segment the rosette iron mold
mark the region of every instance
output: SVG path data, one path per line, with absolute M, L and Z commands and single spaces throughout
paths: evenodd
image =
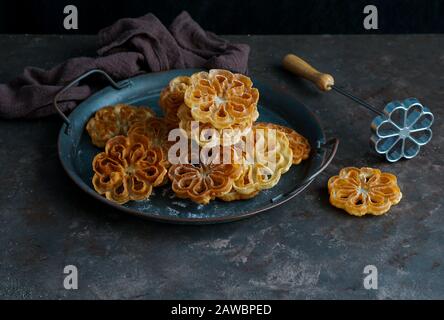
M 370 139 L 371 144 L 377 153 L 383 155 L 390 162 L 395 162 L 403 158 L 410 159 L 416 156 L 419 152 L 421 147 L 428 143 L 432 137 L 432 132 L 431 127 L 434 121 L 434 117 L 430 110 L 424 106 L 415 98 L 410 98 L 406 99 L 402 102 L 398 101 L 393 101 L 387 104 L 382 112 L 370 104 L 346 91 L 334 85 L 334 78 L 329 74 L 321 73 L 302 59 L 292 54 L 288 54 L 283 60 L 283 67 L 295 74 L 312 82 L 322 91 L 328 91 L 333 90 L 342 95 L 347 97 L 369 110 L 378 115 L 371 123 L 372 135 Z
M 431 127 L 435 118 L 428 108 L 424 106 L 415 98 L 408 98 L 402 102 L 398 101 L 394 101 L 387 104 L 383 111 L 383 115 L 379 115 L 372 121 L 371 128 L 372 130 L 371 143 L 377 153 L 384 155 L 389 162 L 395 162 L 403 158 L 410 159 L 416 156 L 419 152 L 421 147 L 428 143 L 432 137 L 432 132 Z

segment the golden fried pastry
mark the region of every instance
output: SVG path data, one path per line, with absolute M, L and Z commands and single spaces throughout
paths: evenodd
M 148 107 L 137 107 L 124 104 L 116 104 L 118 105 L 105 107 L 97 111 L 87 124 L 86 129 L 92 139 L 92 143 L 98 147 L 103 148 L 108 140 L 118 135 L 126 135 L 129 128 L 134 122 L 142 121 L 155 116 L 154 111 Z
M 186 90 L 191 82 L 190 77 L 184 76 L 180 76 L 175 78 L 170 81 L 168 86 L 162 90 L 160 97 L 159 103 L 164 112 L 164 115 L 168 125 L 171 127 L 177 127 L 179 120 L 177 116 L 177 112 L 179 107 L 184 103 L 184 95 Z
M 261 191 L 257 183 L 253 179 L 251 171 L 252 171 L 253 166 L 247 166 L 242 166 L 242 171 L 238 179 L 236 179 L 230 192 L 224 195 L 219 197 L 221 200 L 229 202 L 230 201 L 241 200 L 245 200 L 250 199 L 254 197 Z
M 173 142 L 168 141 L 169 127 L 164 118 L 154 117 L 146 120 L 142 122 L 136 122 L 129 128 L 128 132 L 128 136 L 133 135 L 142 135 L 147 137 L 149 145 L 152 149 L 156 147 L 162 149 L 163 154 L 166 161 L 167 159 L 169 149 Z
M 328 182 L 328 188 L 330 195 L 330 203 L 334 206 L 343 209 L 349 214 L 357 216 L 362 216 L 366 214 L 381 215 L 389 211 L 390 207 L 398 203 L 402 199 L 402 194 L 398 185 L 396 176 L 389 173 L 382 173 L 380 170 L 366 167 L 360 168 L 348 167 L 340 170 L 339 175 L 331 177 Z
M 270 123 L 259 122 L 254 124 L 258 127 L 266 127 L 281 131 L 285 133 L 289 141 L 290 147 L 293 153 L 293 157 L 292 164 L 299 164 L 302 160 L 306 160 L 309 156 L 311 149 L 310 145 L 307 139 L 292 129 L 284 126 Z
M 161 149 L 157 148 L 150 148 L 148 138 L 140 135 L 135 135 L 127 137 L 121 135 L 110 139 L 106 144 L 105 151 L 96 155 L 92 163 L 94 174 L 92 181 L 94 188 L 99 194 L 104 195 L 109 200 L 122 204 L 132 200 L 143 200 L 148 198 L 152 192 L 152 188 L 162 183 L 167 173 L 167 170 L 163 163 L 163 157 Z
M 229 201 L 240 199 L 246 199 L 254 197 L 259 191 L 272 188 L 279 182 L 281 175 L 287 172 L 291 166 L 293 157 L 288 138 L 283 132 L 265 127 L 258 127 L 254 125 L 251 135 L 247 136 L 241 144 L 237 145 L 237 151 L 242 154 L 243 164 L 241 175 L 234 183 L 232 192 L 227 196 L 220 197 L 222 200 Z M 238 193 L 238 197 L 234 195 L 234 191 Z
M 178 110 L 177 115 L 180 120 L 179 124 L 179 128 L 183 130 L 187 137 L 197 142 L 201 147 L 212 147 L 218 145 L 228 146 L 233 145 L 239 142 L 243 136 L 247 135 L 251 131 L 252 123 L 247 123 L 244 125 L 236 125 L 223 129 L 216 129 L 209 123 L 201 123 L 193 119 L 190 109 L 185 105 L 181 105 Z
M 207 72 L 200 72 L 196 73 L 191 76 L 191 83 L 185 93 L 184 100 L 186 105 L 190 108 L 193 119 L 202 123 L 208 123 L 217 129 L 231 128 L 234 125 L 246 125 L 255 121 L 258 117 L 257 104 L 259 97 L 259 93 L 257 89 L 252 87 L 252 82 L 249 77 L 239 74 L 234 74 L 226 70 L 214 69 Z
M 186 198 L 200 204 L 207 204 L 216 197 L 220 197 L 230 192 L 234 182 L 239 176 L 241 172 L 241 164 L 237 163 L 232 152 L 230 161 L 225 161 L 222 148 L 214 148 L 210 150 L 219 152 L 217 155 L 210 152 L 211 156 L 207 158 L 203 157 L 203 149 L 201 149 L 200 163 L 196 164 L 187 163 L 181 164 L 175 164 L 171 166 L 168 172 L 169 177 L 172 182 L 172 189 L 179 198 Z

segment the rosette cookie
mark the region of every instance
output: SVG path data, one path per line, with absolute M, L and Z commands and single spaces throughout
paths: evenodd
M 258 118 L 257 105 L 259 97 L 259 93 L 257 89 L 252 87 L 252 82 L 249 77 L 239 74 L 234 74 L 226 70 L 213 69 L 208 72 L 199 72 L 191 76 L 191 83 L 185 93 L 184 100 L 186 105 L 190 108 L 193 119 L 202 123 L 208 123 L 217 129 L 231 128 L 234 125 L 241 125 L 245 126 L 249 123 L 253 122 Z
M 169 177 L 172 182 L 172 189 L 179 198 L 186 198 L 200 204 L 208 204 L 211 200 L 229 193 L 232 188 L 234 181 L 238 178 L 241 173 L 241 166 L 235 159 L 235 154 L 230 147 L 229 150 L 230 156 L 228 162 L 222 155 L 225 148 L 214 148 L 209 151 L 216 151 L 219 155 L 215 157 L 214 152 L 209 158 L 205 158 L 202 151 L 206 150 L 201 148 L 200 157 L 200 162 L 196 164 L 187 163 L 183 164 L 176 164 L 171 166 L 168 172 Z
M 120 104 L 113 106 L 107 106 L 97 111 L 87 124 L 86 129 L 92 139 L 92 143 L 98 147 L 103 148 L 108 140 L 118 135 L 126 135 L 131 125 L 138 121 L 142 121 L 155 116 L 154 111 L 148 107 L 137 107 L 124 104 Z
M 109 140 L 106 144 L 105 151 L 96 155 L 92 163 L 94 174 L 92 181 L 94 188 L 99 194 L 104 195 L 107 199 L 118 203 L 123 204 L 131 200 L 143 200 L 148 198 L 152 192 L 152 188 L 161 184 L 167 174 L 167 170 L 163 163 L 163 158 L 159 148 L 149 148 L 149 142 L 147 137 L 139 135 L 134 135 L 129 137 L 121 136 L 117 136 Z
M 288 137 L 290 147 L 293 153 L 293 157 L 292 164 L 300 164 L 302 160 L 306 160 L 309 157 L 311 149 L 310 145 L 307 139 L 292 129 L 284 126 L 271 123 L 259 122 L 254 125 L 257 127 L 264 127 L 272 129 L 278 130 L 284 133 Z
M 190 77 L 184 76 L 178 76 L 170 81 L 168 86 L 162 90 L 160 97 L 159 103 L 161 107 L 164 112 L 165 119 L 167 123 L 170 127 L 177 127 L 179 122 L 179 118 L 177 116 L 177 112 L 179 108 L 184 102 L 184 95 L 186 90 L 189 86 L 191 82 Z
M 198 143 L 201 147 L 213 147 L 218 145 L 227 146 L 236 144 L 241 140 L 243 136 L 248 135 L 251 130 L 252 124 L 251 122 L 241 125 L 237 124 L 224 129 L 216 129 L 209 123 L 202 123 L 194 120 L 188 107 L 182 104 L 179 108 L 177 115 L 180 120 L 179 123 L 179 127 L 189 139 L 192 139 Z
M 153 117 L 142 122 L 137 122 L 131 126 L 128 132 L 128 136 L 133 135 L 142 135 L 148 137 L 148 143 L 150 148 L 157 148 L 161 150 L 162 156 L 166 166 L 169 166 L 168 157 L 168 151 L 171 146 L 174 142 L 168 141 L 168 136 L 170 131 L 167 123 L 164 118 Z
M 362 216 L 366 214 L 380 215 L 385 213 L 389 210 L 391 206 L 397 204 L 402 199 L 402 194 L 398 185 L 396 176 L 389 173 L 384 173 L 377 169 L 369 168 L 365 167 L 360 169 L 352 167 L 342 168 L 337 176 L 331 177 L 328 182 L 328 188 L 330 195 L 330 203 L 334 206 L 343 209 L 349 214 L 357 216 Z
M 236 146 L 237 152 L 241 155 L 242 163 L 242 172 L 238 179 L 233 183 L 233 188 L 229 194 L 219 197 L 223 200 L 230 201 L 241 199 L 248 199 L 257 195 L 259 191 L 272 188 L 278 183 L 282 175 L 288 171 L 292 163 L 293 156 L 287 136 L 283 132 L 265 127 L 259 127 L 255 125 L 251 134 L 244 139 L 241 144 Z

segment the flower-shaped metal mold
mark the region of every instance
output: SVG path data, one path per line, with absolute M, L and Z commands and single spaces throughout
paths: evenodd
M 377 153 L 384 155 L 389 162 L 395 162 L 403 158 L 410 159 L 416 156 L 419 152 L 421 147 L 429 142 L 432 137 L 432 132 L 431 127 L 434 120 L 434 116 L 427 107 L 423 106 L 416 98 L 408 98 L 402 102 L 398 101 L 394 101 L 387 104 L 383 111 L 383 115 L 375 117 L 371 125 L 372 133 L 371 142 Z

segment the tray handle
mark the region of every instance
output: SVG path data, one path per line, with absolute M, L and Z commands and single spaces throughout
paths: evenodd
M 78 84 L 79 82 L 93 74 L 101 74 L 110 82 L 111 86 L 118 90 L 128 87 L 132 83 L 128 80 L 125 80 L 118 83 L 113 80 L 105 71 L 98 69 L 93 69 L 83 74 L 71 82 L 60 90 L 55 96 L 53 102 L 55 108 L 58 113 L 65 123 L 66 125 L 65 133 L 69 133 L 69 128 L 71 123 L 69 119 L 60 108 L 58 104 L 59 97 L 66 91 L 72 87 Z
M 301 184 L 297 186 L 292 190 L 286 193 L 281 194 L 275 197 L 270 200 L 271 202 L 275 202 L 280 199 L 286 197 L 290 196 L 294 196 L 300 193 L 321 173 L 327 168 L 335 156 L 337 152 L 339 144 L 339 138 L 333 138 L 322 144 L 318 142 L 317 150 L 321 149 L 325 147 L 332 146 L 330 153 L 317 171 L 307 178 Z

